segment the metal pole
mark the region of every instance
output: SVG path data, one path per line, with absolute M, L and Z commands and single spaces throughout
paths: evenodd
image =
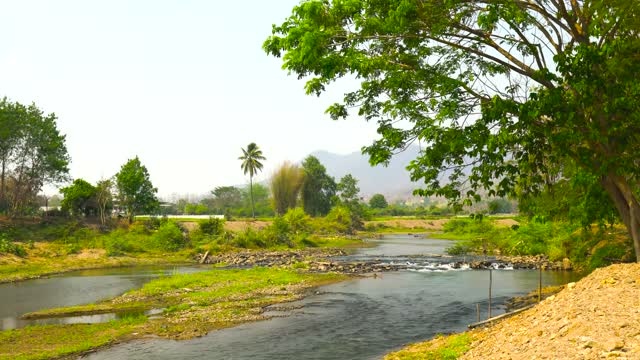
M 541 302 L 542 290 L 542 267 L 543 266 L 539 265 L 539 275 L 538 298 L 538 302 Z
M 490 267 L 489 272 L 490 276 L 489 277 L 489 293 L 488 312 L 488 318 L 491 318 L 492 297 L 492 270 Z

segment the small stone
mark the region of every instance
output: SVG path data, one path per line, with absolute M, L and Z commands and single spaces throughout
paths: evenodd
M 575 282 L 571 282 L 567 284 L 567 288 L 570 290 L 573 290 L 575 288 L 576 284 Z
M 609 352 L 622 349 L 625 345 L 624 341 L 623 341 L 619 339 L 615 340 L 610 340 L 608 341 L 604 344 L 605 350 L 609 351 Z

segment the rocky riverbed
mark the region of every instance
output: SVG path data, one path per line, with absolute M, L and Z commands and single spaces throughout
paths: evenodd
M 196 260 L 201 263 L 210 264 L 224 264 L 229 266 L 242 267 L 260 266 L 267 267 L 292 266 L 296 268 L 313 272 L 329 272 L 352 273 L 358 274 L 401 270 L 407 269 L 407 265 L 400 263 L 392 263 L 376 258 L 370 260 L 352 261 L 343 260 L 348 253 L 340 249 L 304 249 L 302 250 L 278 251 L 243 251 L 212 255 L 206 254 L 198 254 Z M 546 256 L 541 255 L 537 256 L 503 256 L 465 261 L 460 261 L 452 258 L 448 266 L 453 269 L 469 268 L 474 269 L 539 269 L 557 271 L 568 271 L 572 270 L 571 262 L 567 259 L 555 262 L 551 261 Z M 413 255 L 406 257 L 412 261 L 422 258 L 431 258 L 436 257 L 440 258 L 449 257 L 445 255 L 426 254 L 421 256 Z
M 334 260 L 331 258 L 348 255 L 345 251 L 340 249 L 306 249 L 302 250 L 280 251 L 249 251 L 237 252 L 213 255 L 199 254 L 196 259 L 201 263 L 212 264 L 225 264 L 231 266 L 245 267 L 254 266 L 274 267 L 281 266 L 292 266 L 296 268 L 312 272 L 334 272 L 356 274 L 381 272 L 405 269 L 406 265 L 383 263 L 375 260 L 367 261 L 342 261 Z
M 544 255 L 538 255 L 536 256 L 498 256 L 493 259 L 471 261 L 469 264 L 470 268 L 475 269 L 487 269 L 491 268 L 496 269 L 504 269 L 508 268 L 517 269 L 537 269 L 557 271 L 570 271 L 573 269 L 571 261 L 566 258 L 561 261 L 550 261 L 548 257 Z

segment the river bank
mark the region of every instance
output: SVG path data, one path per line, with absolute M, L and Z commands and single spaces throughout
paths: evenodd
M 603 358 L 636 359 L 640 358 L 640 324 L 636 320 L 640 315 L 640 264 L 619 264 L 599 269 L 575 283 L 571 283 L 556 295 L 550 296 L 537 306 L 524 312 L 503 320 L 489 327 L 447 337 L 439 338 L 410 346 L 400 351 L 387 355 L 385 360 L 401 360 L 430 358 L 437 359 L 453 358 L 466 359 L 506 358 L 515 359 L 592 359 Z M 436 356 L 432 354 L 455 353 L 452 357 Z
M 101 313 L 127 313 L 120 319 L 100 324 L 65 324 L 29 327 L 0 332 L 0 359 L 31 359 L 55 357 L 77 353 L 110 344 L 141 338 L 157 336 L 170 339 L 187 339 L 203 335 L 211 331 L 247 322 L 267 319 L 272 317 L 264 312 L 266 308 L 274 304 L 300 300 L 312 288 L 347 279 L 346 275 L 304 273 L 289 269 L 254 268 L 250 269 L 216 270 L 191 274 L 183 274 L 152 280 L 141 288 L 103 302 L 48 310 L 27 314 L 24 318 L 32 318 L 74 316 Z M 145 316 L 144 311 L 161 308 L 162 316 Z

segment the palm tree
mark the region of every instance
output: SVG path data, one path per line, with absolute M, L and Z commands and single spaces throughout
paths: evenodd
M 263 165 L 259 160 L 267 160 L 262 154 L 262 152 L 256 144 L 252 142 L 248 145 L 246 149 L 241 149 L 244 155 L 238 158 L 242 161 L 241 167 L 245 175 L 248 173 L 250 177 L 250 197 L 251 201 L 252 213 L 253 218 L 255 218 L 255 214 L 253 194 L 252 187 L 252 178 L 257 172 L 262 170 Z

